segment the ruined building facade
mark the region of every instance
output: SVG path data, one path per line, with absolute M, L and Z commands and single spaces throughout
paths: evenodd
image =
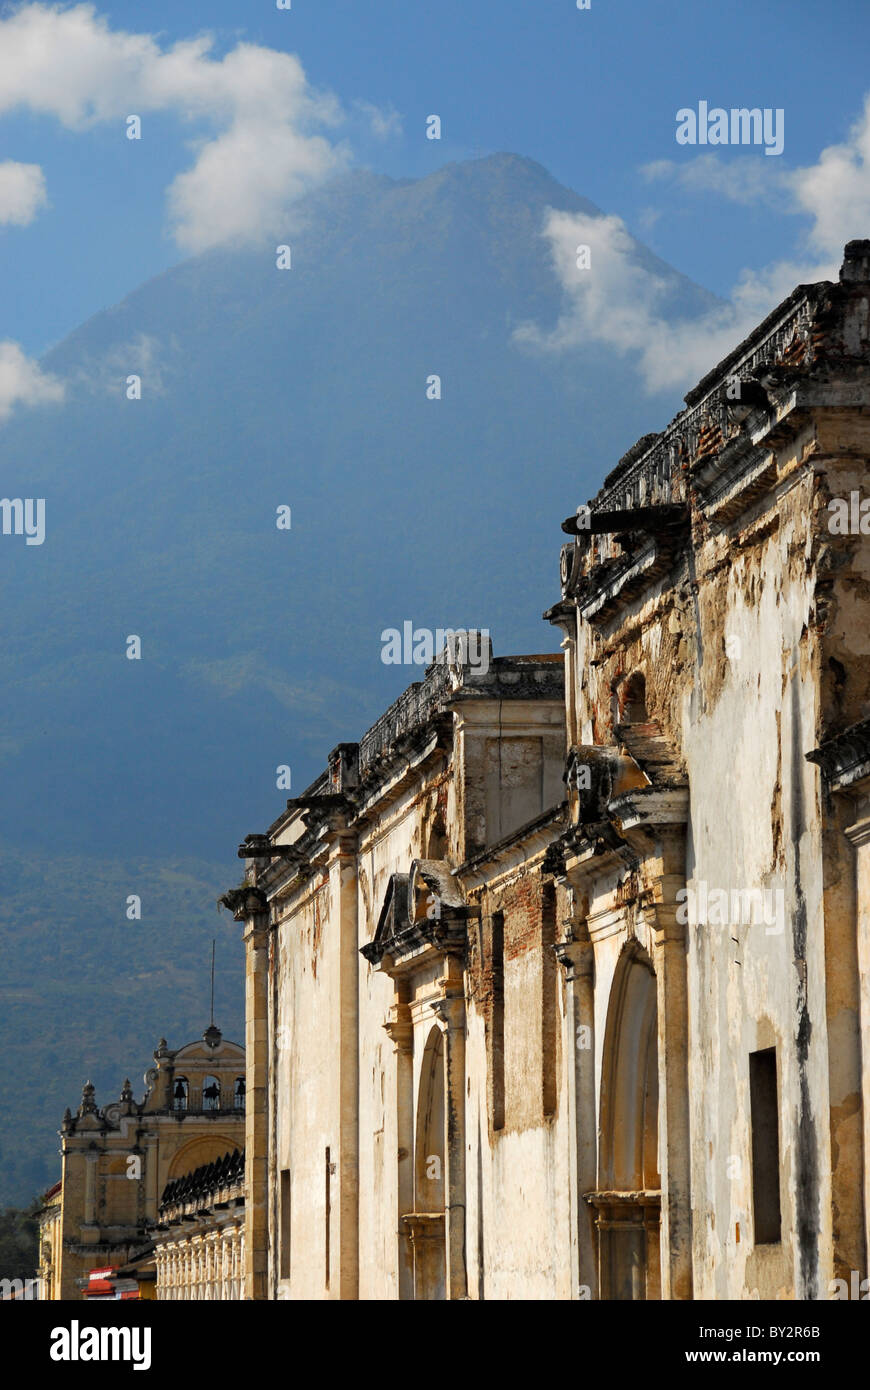
M 246 1193 L 247 1297 L 278 1298 L 458 1298 L 483 1295 L 485 1262 L 500 1262 L 507 1277 L 518 1259 L 542 1293 L 554 1276 L 567 1297 L 568 1269 L 557 1275 L 562 1211 L 545 1188 L 534 1183 L 523 1197 L 531 1173 L 546 1173 L 562 1158 L 563 1193 L 567 1192 L 567 1131 L 555 1142 L 559 1066 L 558 990 L 553 944 L 557 927 L 550 885 L 542 879 L 541 864 L 560 822 L 565 754 L 563 659 L 560 656 L 489 658 L 475 670 L 447 650 L 356 744 L 342 744 L 331 754 L 326 772 L 263 835 L 249 837 L 239 851 L 251 860 L 250 885 L 225 895 L 247 930 L 248 1161 Z M 489 1265 L 490 1292 L 506 1294 L 499 1263 Z M 550 1273 L 535 1272 L 548 1238 L 554 1248 Z M 494 1235 L 517 1247 L 508 1262 Z M 532 1219 L 517 1219 L 534 1199 Z
M 618 464 L 592 502 L 563 524 L 562 595 L 545 616 L 563 633 L 564 669 L 546 656 L 493 660 L 485 674 L 442 656 L 358 743 L 339 745 L 322 777 L 267 830 L 245 841 L 246 883 L 225 896 L 247 939 L 246 1298 L 828 1298 L 866 1278 L 870 1203 L 870 520 L 861 532 L 870 444 L 870 242 L 848 245 L 839 281 L 800 287 L 686 397 L 686 406 L 662 434 L 645 436 Z

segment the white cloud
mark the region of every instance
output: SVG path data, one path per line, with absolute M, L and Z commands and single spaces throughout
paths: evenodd
M 37 363 L 27 357 L 18 344 L 10 340 L 0 341 L 0 421 L 5 420 L 17 404 L 31 405 L 60 402 L 64 395 L 64 386 L 60 381 L 41 370 Z
M 650 272 L 637 258 L 635 244 L 620 217 L 566 213 L 550 210 L 543 230 L 566 301 L 556 326 L 548 332 L 528 323 L 517 330 L 514 339 L 544 351 L 559 351 L 594 342 L 634 358 L 647 392 L 687 388 L 726 355 L 796 283 L 836 275 L 836 267 L 781 262 L 762 273 L 743 272 L 728 304 L 696 318 L 670 322 L 665 316 L 665 298 L 669 288 L 665 279 Z M 577 247 L 590 247 L 590 267 L 581 270 L 577 265 Z
M 640 172 L 648 181 L 665 180 L 694 192 L 711 192 L 743 204 L 767 203 L 781 207 L 784 190 L 787 194 L 790 175 L 781 166 L 762 156 L 741 152 L 727 160 L 714 153 L 706 153 L 685 161 L 659 160 L 640 167 Z
M 46 206 L 48 201 L 45 188 L 45 178 L 39 165 L 21 163 L 8 160 L 0 162 L 0 225 L 12 225 L 25 226 L 32 222 L 39 211 Z
M 394 107 L 382 108 L 370 102 L 362 100 L 354 101 L 354 107 L 368 123 L 372 134 L 379 139 L 384 139 L 401 134 L 403 126 L 402 116 Z
M 128 114 L 142 117 L 142 139 L 148 139 L 147 113 L 170 112 L 203 128 L 194 144 L 193 167 L 178 175 L 167 192 L 175 240 L 188 251 L 200 251 L 225 242 L 271 237 L 281 232 L 284 213 L 296 195 L 346 164 L 349 151 L 326 136 L 344 117 L 336 97 L 312 89 L 297 56 L 244 42 L 220 58 L 213 56 L 214 40 L 207 34 L 163 49 L 151 35 L 112 30 L 90 3 L 72 6 L 26 4 L 0 22 L 0 114 L 20 108 L 53 116 L 70 130 L 85 131 L 98 123 L 117 122 L 121 139 Z
M 783 213 L 812 218 L 806 234 L 808 247 L 829 257 L 837 257 L 846 241 L 870 235 L 870 95 L 866 97 L 862 115 L 855 121 L 845 142 L 825 147 L 814 164 L 789 169 L 758 156 L 742 152 L 725 160 L 720 154 L 706 153 L 685 161 L 661 160 L 642 166 L 640 172 L 649 181 L 665 179 L 693 191 L 714 193 L 744 204 L 771 204 Z
M 648 180 L 668 179 L 692 190 L 720 195 L 744 204 L 774 204 L 781 213 L 809 219 L 801 238 L 805 252 L 795 259 L 777 261 L 760 270 L 743 269 L 726 305 L 693 319 L 669 322 L 664 313 L 664 282 L 638 262 L 631 236 L 619 217 L 591 217 L 550 210 L 543 230 L 564 295 L 564 307 L 556 326 L 550 330 L 526 324 L 515 333 L 517 340 L 545 351 L 559 351 L 585 343 L 598 343 L 633 358 L 648 393 L 690 386 L 732 349 L 799 283 L 837 279 L 844 244 L 851 239 L 870 236 L 870 96 L 845 142 L 824 149 L 815 163 L 788 171 L 752 155 L 724 160 L 709 152 L 684 163 L 661 159 L 641 171 Z M 583 243 L 591 247 L 591 268 L 577 269 L 575 248 Z
M 647 206 L 640 210 L 637 220 L 640 227 L 646 233 L 651 232 L 660 220 L 663 214 L 663 209 L 651 206 Z
M 143 396 L 148 399 L 165 393 L 167 380 L 177 368 L 180 358 L 180 347 L 173 334 L 169 340 L 161 340 L 153 335 L 141 332 L 124 343 L 113 343 L 107 350 L 83 356 L 79 354 L 74 368 L 64 378 L 66 387 L 76 395 L 86 392 L 124 396 L 128 386 L 127 378 L 132 374 L 140 377 Z
M 796 210 L 814 218 L 809 237 L 811 245 L 830 256 L 837 256 L 847 240 L 870 236 L 870 95 L 868 95 L 862 115 L 852 127 L 847 142 L 825 148 L 815 164 L 795 170 L 790 179 Z

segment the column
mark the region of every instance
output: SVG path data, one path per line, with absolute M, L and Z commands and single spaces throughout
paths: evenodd
M 337 1208 L 338 1226 L 334 1249 L 338 1259 L 336 1286 L 341 1299 L 357 1299 L 359 1290 L 359 1016 L 360 966 L 358 930 L 358 894 L 355 833 L 339 832 L 329 861 L 330 891 L 339 907 L 340 958 L 339 963 L 339 1142 L 337 1172 Z
M 445 1198 L 447 1300 L 454 1300 L 467 1298 L 467 1275 L 465 1255 L 465 1218 L 466 1204 L 465 1163 L 466 1141 L 465 1104 L 465 993 L 452 992 L 431 1005 L 439 1019 L 444 1036 L 446 1134 L 445 1149 L 446 1170 Z M 440 983 L 454 990 L 462 987 L 460 966 L 456 974 Z
M 859 1035 L 855 1047 L 849 1046 L 850 1061 L 854 1055 L 857 1065 L 841 1069 L 848 1074 L 840 1079 L 843 1093 L 850 1088 L 860 1094 L 860 1129 L 851 1146 L 861 1155 L 856 1164 L 858 1176 L 857 1191 L 849 1192 L 846 1182 L 841 1183 L 844 1191 L 837 1191 L 838 1184 L 834 1182 L 834 1196 L 852 1216 L 851 1240 L 844 1240 L 842 1231 L 835 1236 L 834 1277 L 845 1277 L 851 1290 L 851 1268 L 857 1270 L 859 1285 L 867 1277 L 870 1253 L 870 796 L 865 782 L 861 786 L 862 795 L 853 822 L 844 830 L 854 852 L 854 897 L 851 905 L 854 916 L 857 977 L 843 984 L 844 991 L 848 989 L 850 999 L 841 1001 L 842 1008 L 849 1002 L 857 1014 Z M 835 962 L 826 960 L 826 975 L 836 972 Z M 863 1206 L 863 1222 L 857 1221 L 859 1204 Z
M 413 1028 L 408 1000 L 409 988 L 406 982 L 397 980 L 391 1019 L 384 1027 L 394 1045 L 396 1076 L 396 1120 L 398 1157 L 397 1180 L 397 1225 L 398 1295 L 400 1300 L 414 1300 L 413 1253 L 409 1231 L 403 1218 L 414 1209 L 414 1176 L 413 1165 L 414 1143 L 413 1086 Z
M 572 1295 L 593 1298 L 602 1296 L 598 1287 L 595 1212 L 585 1200 L 586 1194 L 595 1190 L 597 1183 L 597 1137 L 594 1034 L 594 955 L 591 941 L 584 926 L 578 922 L 572 929 L 572 938 L 556 945 L 557 959 L 565 969 L 567 990 L 566 1033 L 563 1043 L 563 1054 L 568 1060 L 568 1118 L 571 1143 L 569 1158 L 572 1237 L 571 1243 L 572 1275 Z
M 661 1178 L 661 1298 L 665 1300 L 693 1298 L 691 1229 L 688 1054 L 688 991 L 686 926 L 677 920 L 676 892 L 685 886 L 685 838 L 682 826 L 672 833 L 662 832 L 662 874 L 656 883 L 656 902 L 653 926 L 658 1020 L 659 1117 L 659 1162 Z
M 99 1158 L 99 1153 L 95 1151 L 90 1151 L 85 1154 L 86 1165 L 85 1173 L 84 1224 L 94 1224 L 96 1219 L 96 1186 L 97 1166 Z
M 263 894 L 256 889 L 248 893 L 249 902 L 261 905 L 247 916 L 245 933 L 246 955 L 246 1097 L 245 1220 L 249 1258 L 245 1279 L 245 1299 L 262 1300 L 267 1298 L 268 1247 L 268 1137 L 269 1049 L 268 995 L 269 973 L 269 915 Z
M 156 1222 L 158 1218 L 159 1193 L 158 1188 L 158 1142 L 156 1133 L 150 1133 L 142 1136 L 139 1141 L 143 1151 L 143 1174 L 145 1194 L 145 1216 L 147 1221 Z

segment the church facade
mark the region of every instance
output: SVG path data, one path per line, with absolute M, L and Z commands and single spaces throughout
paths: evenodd
M 40 1215 L 40 1297 L 67 1300 L 84 1298 L 91 1270 L 119 1271 L 129 1266 L 134 1275 L 154 1279 L 153 1243 L 166 1211 L 161 1209 L 168 1184 L 244 1147 L 245 1049 L 227 1039 L 212 1023 L 200 1038 L 174 1051 L 161 1038 L 145 1077 L 146 1092 L 137 1103 L 129 1081 L 125 1081 L 119 1100 L 99 1108 L 92 1083 L 86 1083 L 76 1115 L 67 1110 L 60 1130 L 62 1162 L 60 1182 L 46 1195 Z
M 870 453 L 870 242 L 849 243 L 838 282 L 800 286 L 686 396 L 686 406 L 662 433 L 643 437 L 612 470 L 598 494 L 563 523 L 560 596 L 544 616 L 561 631 L 564 657 L 498 657 L 473 670 L 447 650 L 358 742 L 336 747 L 322 776 L 264 832 L 245 839 L 246 880 L 223 899 L 243 926 L 247 948 L 246 1297 L 404 1299 L 815 1299 L 842 1296 L 867 1277 L 870 1230 L 870 523 L 862 530 Z

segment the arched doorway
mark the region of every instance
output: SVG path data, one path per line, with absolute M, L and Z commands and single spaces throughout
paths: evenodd
M 422 1058 L 417 1110 L 414 1163 L 414 1215 L 404 1218 L 410 1227 L 414 1256 L 414 1297 L 419 1300 L 442 1300 L 446 1298 L 445 1221 L 445 1089 L 443 1033 L 436 1025 L 429 1033 Z
M 602 1067 L 598 1191 L 591 1199 L 597 1211 L 600 1298 L 641 1301 L 661 1297 L 659 1232 L 661 1187 L 658 1163 L 658 1074 L 656 977 L 649 957 L 638 945 L 631 945 L 620 960 L 611 990 Z

